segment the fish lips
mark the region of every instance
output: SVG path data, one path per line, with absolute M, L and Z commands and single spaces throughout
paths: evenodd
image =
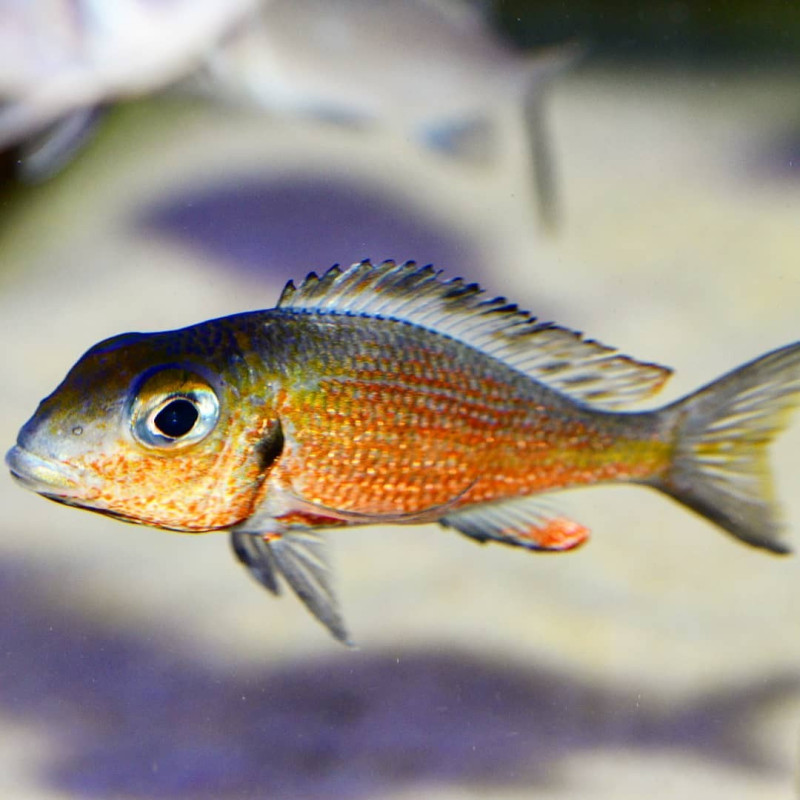
M 39 456 L 16 444 L 5 456 L 5 462 L 15 480 L 25 488 L 54 499 L 66 499 L 85 495 L 87 487 L 78 472 L 64 463 Z

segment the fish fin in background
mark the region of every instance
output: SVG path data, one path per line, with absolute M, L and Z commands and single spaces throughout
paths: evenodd
M 99 121 L 105 113 L 105 109 L 100 107 L 89 107 L 78 109 L 64 116 L 49 126 L 42 132 L 32 137 L 19 146 L 17 173 L 21 180 L 32 183 L 36 183 L 49 179 L 66 166 L 86 144 L 95 132 Z
M 736 369 L 660 412 L 675 415 L 676 435 L 673 460 L 667 473 L 647 482 L 712 521 L 746 543 L 777 553 L 787 553 L 791 550 L 781 539 L 781 528 L 774 503 L 772 480 L 768 463 L 768 444 L 785 427 L 789 411 L 800 401 L 800 341 L 769 353 Z
M 495 541 L 532 550 L 559 551 L 573 549 L 586 541 L 589 534 L 588 529 L 543 507 L 540 499 L 527 497 L 499 503 L 475 506 L 450 514 L 438 521 L 442 526 L 456 529 L 463 534 L 480 542 Z
M 527 76 L 527 84 L 523 100 L 523 119 L 526 130 L 534 193 L 539 221 L 545 233 L 553 233 L 559 227 L 561 215 L 554 152 L 545 108 L 553 81 L 578 62 L 584 49 L 575 42 L 551 48 L 531 56 Z
M 330 632 L 340 642 L 352 647 L 331 581 L 331 572 L 328 564 L 324 539 L 319 533 L 309 530 L 298 530 L 279 534 L 261 534 L 238 531 L 232 532 L 232 545 L 237 558 L 249 568 L 256 579 L 274 593 L 278 593 L 277 574 L 282 574 L 294 592 L 307 608 Z M 246 537 L 251 537 L 254 541 L 246 541 Z
M 364 260 L 343 270 L 335 266 L 319 277 L 313 272 L 297 287 L 290 281 L 283 290 L 277 308 L 325 314 L 374 315 L 406 321 L 457 339 L 482 351 L 573 399 L 600 409 L 613 409 L 647 398 L 659 390 L 672 372 L 666 367 L 637 361 L 593 340 L 584 339 L 581 333 L 546 322 L 542 322 L 501 297 L 488 300 L 479 285 L 456 278 L 445 281 L 440 278 L 441 273 L 430 266 L 421 267 L 413 262 L 399 264 L 389 261 L 376 265 Z

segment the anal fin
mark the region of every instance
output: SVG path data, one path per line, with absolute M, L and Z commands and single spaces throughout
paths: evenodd
M 532 550 L 551 551 L 561 551 L 573 549 L 587 540 L 589 532 L 587 528 L 543 507 L 536 498 L 525 497 L 498 503 L 477 505 L 447 515 L 439 520 L 441 526 L 454 528 L 465 535 L 481 542 L 495 541 Z

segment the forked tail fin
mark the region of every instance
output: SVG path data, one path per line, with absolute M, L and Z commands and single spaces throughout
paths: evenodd
M 769 353 L 740 367 L 665 409 L 663 413 L 676 415 L 676 442 L 673 462 L 668 472 L 653 482 L 655 486 L 714 522 L 746 543 L 778 553 L 787 553 L 791 549 L 781 540 L 781 528 L 773 500 L 773 490 L 767 455 L 768 444 L 785 426 L 789 411 L 800 401 L 800 341 Z

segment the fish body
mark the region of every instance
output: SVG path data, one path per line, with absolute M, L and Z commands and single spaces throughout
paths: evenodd
M 567 550 L 584 542 L 588 529 L 541 504 L 542 492 L 605 482 L 634 482 L 661 489 L 750 544 L 784 553 L 771 504 L 764 450 L 800 393 L 800 343 L 770 353 L 668 407 L 631 413 L 617 409 L 656 392 L 670 374 L 666 368 L 636 361 L 557 325 L 542 323 L 501 298 L 485 299 L 476 284 L 444 279 L 429 266 L 361 263 L 287 286 L 276 309 L 244 313 L 165 333 L 124 334 L 96 345 L 84 355 L 23 428 L 6 462 L 22 484 L 51 498 L 130 521 L 185 532 L 230 530 L 235 553 L 267 588 L 277 592 L 279 574 L 338 639 L 348 640 L 326 565 L 321 529 L 382 522 L 405 524 L 436 521 L 480 541 L 494 540 L 534 550 Z
M 264 5 L 258 15 L 233 34 L 211 62 L 212 76 L 220 89 L 273 109 L 328 114 L 335 118 L 359 120 L 386 120 L 397 124 L 422 126 L 444 120 L 464 120 L 479 117 L 502 102 L 518 102 L 533 85 L 545 79 L 554 67 L 565 65 L 567 58 L 556 58 L 557 51 L 531 58 L 520 53 L 493 32 L 482 14 L 464 3 L 445 0 L 274 0 Z
M 348 513 L 435 519 L 444 510 L 579 484 L 647 475 L 667 460 L 667 449 L 659 438 L 659 421 L 648 415 L 637 417 L 592 411 L 454 338 L 432 335 L 427 329 L 387 319 L 336 315 L 307 316 L 278 310 L 260 318 L 272 345 L 259 342 L 258 350 L 279 353 L 288 379 L 280 386 L 274 411 L 291 446 L 269 477 L 267 484 L 285 485 L 317 507 Z

